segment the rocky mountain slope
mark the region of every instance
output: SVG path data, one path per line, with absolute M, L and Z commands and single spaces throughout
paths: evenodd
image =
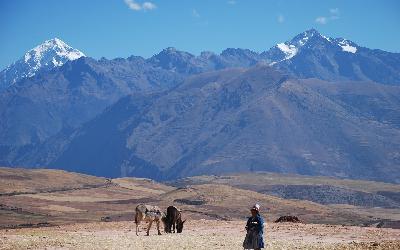
M 166 70 L 150 67 L 140 58 L 132 57 L 128 59 L 102 60 L 98 61 L 85 57 L 67 63 L 49 73 L 42 73 L 30 78 L 21 80 L 0 93 L 0 116 L 2 121 L 0 125 L 0 141 L 3 146 L 20 146 L 43 142 L 44 140 L 62 130 L 74 128 L 91 119 L 122 97 L 128 94 L 137 92 L 144 93 L 163 91 L 174 86 L 183 80 L 178 74 Z
M 311 81 L 303 81 L 291 78 L 267 66 L 257 66 L 249 69 L 231 69 L 201 74 L 187 79 L 183 84 L 163 94 L 143 96 L 134 95 L 123 98 L 96 118 L 71 133 L 59 134 L 25 157 L 17 164 L 28 165 L 36 163 L 64 169 L 105 176 L 142 176 L 159 179 L 172 178 L 194 175 L 250 171 L 269 171 L 381 180 L 399 182 L 398 168 L 399 164 L 398 151 L 400 138 L 398 100 L 400 88 L 367 82 L 332 83 Z M 378 105 L 367 113 L 363 111 L 363 102 L 357 102 L 356 97 L 364 102 L 373 100 Z

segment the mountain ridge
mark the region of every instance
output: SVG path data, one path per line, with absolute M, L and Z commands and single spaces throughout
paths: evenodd
M 113 177 L 134 175 L 159 179 L 168 179 L 208 173 L 219 174 L 226 172 L 269 171 L 368 179 L 393 182 L 399 182 L 400 114 L 399 54 L 364 48 L 346 39 L 325 37 L 315 30 L 308 30 L 288 41 L 271 48 L 268 55 L 244 49 L 227 49 L 218 54 L 204 51 L 198 56 L 170 47 L 147 59 L 139 56 L 109 60 L 104 58 L 98 60 L 88 57 L 67 61 L 61 66 L 18 81 L 0 92 L 0 164 L 8 166 L 47 166 Z
M 279 43 L 265 51 L 259 53 L 249 49 L 235 48 L 228 48 L 219 53 L 204 51 L 196 55 L 170 47 L 166 48 L 149 58 L 136 57 L 153 67 L 158 67 L 186 75 L 195 74 L 232 67 L 250 67 L 260 63 L 265 63 L 288 72 L 299 78 L 318 78 L 324 80 L 369 80 L 386 84 L 400 85 L 400 53 L 394 53 L 376 49 L 371 49 L 360 46 L 350 40 L 342 38 L 333 38 L 323 35 L 316 30 L 312 28 L 297 35 L 290 40 Z M 0 72 L 0 89 L 5 88 L 24 78 L 32 76 L 37 72 L 44 71 L 63 65 L 67 60 L 74 60 L 85 55 L 78 50 L 72 48 L 59 39 L 55 38 L 47 41 L 31 50 L 21 59 Z M 40 46 L 48 48 L 52 46 L 60 49 L 62 55 L 67 48 L 73 54 L 69 57 L 56 60 L 50 56 L 44 64 L 52 64 L 52 67 L 44 67 L 40 70 L 40 64 L 18 66 L 27 58 L 34 58 L 30 51 L 37 51 Z M 118 61 L 117 57 L 108 61 Z M 134 55 L 127 58 L 135 58 Z M 98 61 L 108 59 L 103 58 Z

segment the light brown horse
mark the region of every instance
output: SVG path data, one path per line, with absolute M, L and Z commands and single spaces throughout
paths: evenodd
M 151 227 L 153 222 L 156 222 L 157 224 L 158 235 L 161 235 L 160 228 L 160 223 L 161 221 L 165 222 L 165 214 L 161 211 L 159 207 L 142 204 L 141 204 L 136 207 L 135 211 L 136 211 L 135 217 L 136 229 L 136 235 L 138 235 L 138 231 L 139 225 L 142 221 L 148 222 L 149 224 L 147 230 L 147 236 L 149 235 L 149 231 Z

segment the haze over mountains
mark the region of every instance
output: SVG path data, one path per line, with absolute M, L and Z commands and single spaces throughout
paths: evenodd
M 8 166 L 45 166 L 110 177 L 129 176 L 142 176 L 159 179 L 166 179 L 203 174 L 219 174 L 228 172 L 265 171 L 323 175 L 400 182 L 400 54 L 365 48 L 345 39 L 325 37 L 313 29 L 304 32 L 287 42 L 278 44 L 265 52 L 258 53 L 245 49 L 226 49 L 220 55 L 205 51 L 198 56 L 169 47 L 149 59 L 133 56 L 126 59 L 98 60 L 82 56 L 59 59 L 49 67 L 32 70 L 29 66 L 21 66 L 21 60 L 1 72 L 0 111 L 0 164 Z M 60 47 L 56 46 L 42 55 L 48 63 L 52 57 Z M 42 65 L 48 65 L 38 58 Z

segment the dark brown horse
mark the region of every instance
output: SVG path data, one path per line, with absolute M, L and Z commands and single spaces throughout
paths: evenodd
M 180 210 L 174 206 L 169 206 L 167 209 L 167 214 L 165 220 L 165 226 L 166 224 L 165 231 L 168 233 L 175 233 L 175 228 L 177 232 L 178 233 L 182 233 L 183 229 L 183 226 L 186 220 L 182 221 L 181 214 L 181 210 Z

